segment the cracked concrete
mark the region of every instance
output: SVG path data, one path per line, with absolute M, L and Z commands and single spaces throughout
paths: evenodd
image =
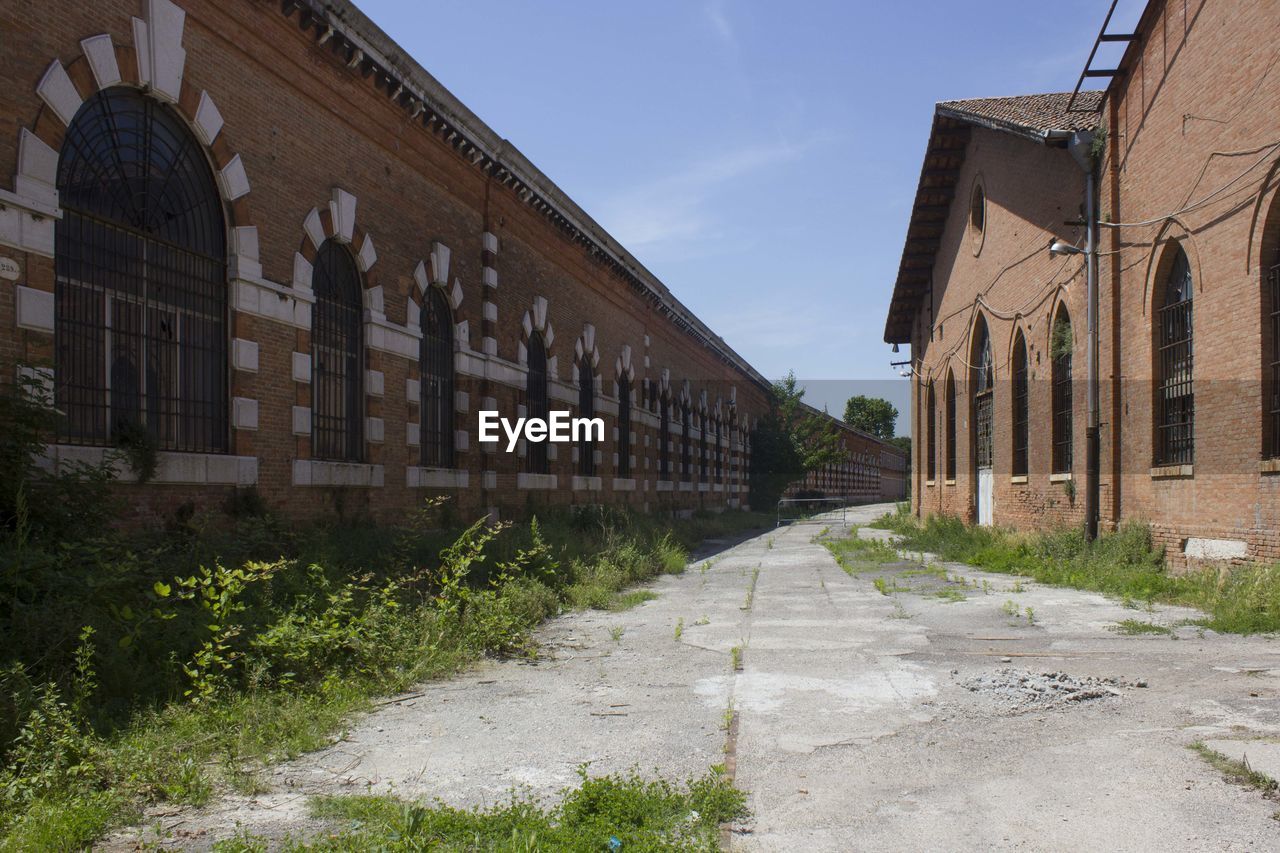
M 674 779 L 697 775 L 725 759 L 725 708 L 736 709 L 736 781 L 748 794 L 753 815 L 728 833 L 730 847 L 746 850 L 1026 849 L 1031 850 L 1259 850 L 1280 848 L 1278 806 L 1255 791 L 1227 783 L 1187 746 L 1195 740 L 1232 741 L 1280 737 L 1280 652 L 1274 639 L 1218 636 L 1178 624 L 1195 613 L 1173 607 L 1138 613 L 1104 597 L 949 565 L 950 579 L 920 578 L 909 562 L 850 577 L 813 538 L 822 525 L 806 524 L 760 535 L 652 585 L 659 598 L 625 613 L 569 613 L 539 630 L 545 657 L 538 665 L 491 661 L 456 679 L 433 684 L 360 720 L 335 746 L 267 772 L 271 791 L 258 797 L 225 799 L 208 809 L 157 816 L 165 844 L 202 849 L 242 828 L 276 839 L 317 831 L 304 806 L 310 793 L 385 791 L 467 805 L 493 803 L 516 786 L 546 797 L 575 782 L 575 767 L 586 762 L 594 774 L 630 769 Z M 1001 684 L 1043 684 L 1049 672 L 1109 689 L 1066 703 L 1008 702 Z M 1174 635 L 1121 636 L 1110 628 L 1131 617 L 1169 625 Z M 872 584 L 879 575 L 912 590 L 883 596 Z M 866 523 L 886 508 L 849 510 L 848 524 Z M 140 837 L 138 830 L 116 836 L 108 846 L 127 847 Z M 743 648 L 742 671 L 732 670 L 732 648 Z M 970 689 L 987 679 L 998 689 Z

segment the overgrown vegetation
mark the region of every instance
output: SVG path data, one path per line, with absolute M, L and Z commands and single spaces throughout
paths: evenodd
M 1275 779 L 1252 769 L 1246 761 L 1238 761 L 1212 749 L 1202 742 L 1198 741 L 1191 744 L 1189 748 L 1198 754 L 1228 781 L 1242 786 L 1255 788 L 1270 797 L 1276 798 L 1280 785 Z
M 1043 583 L 1105 592 L 1128 601 L 1161 602 L 1195 607 L 1209 614 L 1205 627 L 1224 632 L 1246 634 L 1280 631 L 1280 565 L 1227 567 L 1176 576 L 1167 571 L 1163 554 L 1153 547 L 1148 527 L 1128 524 L 1090 544 L 1078 528 L 1037 534 L 1020 534 L 993 527 L 970 526 L 952 517 L 932 516 L 922 523 L 902 511 L 880 518 L 875 526 L 892 530 L 898 535 L 900 548 L 934 553 L 943 560 L 961 562 L 991 571 L 1025 575 Z
M 837 562 L 846 573 L 853 575 L 862 570 L 902 560 L 895 548 L 883 540 L 865 539 L 853 535 L 836 539 L 824 538 L 821 543 L 830 551 Z
M 471 810 L 410 802 L 387 796 L 328 796 L 311 800 L 312 816 L 346 826 L 322 838 L 286 845 L 286 850 L 364 851 L 478 850 L 513 853 L 537 850 L 551 850 L 590 853 L 612 850 L 712 851 L 718 849 L 719 825 L 745 814 L 745 797 L 718 770 L 679 786 L 663 780 L 647 781 L 634 772 L 592 778 L 580 767 L 581 787 L 566 792 L 560 802 L 550 806 L 515 793 L 507 803 Z M 219 846 L 220 851 L 254 851 L 266 849 L 266 842 L 249 836 Z
M 253 491 L 238 493 L 221 512 L 176 511 L 165 528 L 127 532 L 113 528 L 112 476 L 117 460 L 47 473 L 38 462 L 53 414 L 37 395 L 0 386 L 0 849 L 77 849 L 150 802 L 204 803 L 222 786 L 251 792 L 261 765 L 322 746 L 352 713 L 367 707 L 371 698 L 456 671 L 483 655 L 532 655 L 531 627 L 564 608 L 624 609 L 650 599 L 652 592 L 623 590 L 664 572 L 682 572 L 688 548 L 707 538 L 767 524 L 767 518 L 744 513 L 706 514 L 676 522 L 609 509 L 551 513 L 522 525 L 481 521 L 461 526 L 449 504 L 430 503 L 395 528 L 349 521 L 294 527 L 271 515 Z
M 809 472 L 825 465 L 843 462 L 847 456 L 834 423 L 817 415 L 801 402 L 805 394 L 792 372 L 773 385 L 770 408 L 754 427 L 751 436 L 750 477 L 750 505 L 761 509 L 775 506 L 786 488 Z

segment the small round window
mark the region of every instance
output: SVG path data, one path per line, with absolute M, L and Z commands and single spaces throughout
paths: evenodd
M 984 188 L 980 181 L 975 181 L 971 195 L 969 213 L 969 227 L 973 250 L 975 256 L 981 249 L 984 236 L 986 213 L 986 201 Z

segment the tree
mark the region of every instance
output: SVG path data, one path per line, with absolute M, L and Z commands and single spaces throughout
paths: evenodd
M 844 418 L 845 422 L 880 439 L 887 441 L 895 437 L 898 409 L 885 399 L 857 395 L 847 400 Z
M 800 389 L 793 373 L 789 373 L 785 378 L 774 383 L 770 410 L 757 423 L 751 434 L 750 485 L 751 491 L 750 502 L 753 507 L 762 508 L 775 504 L 788 485 L 819 467 L 844 461 L 846 454 L 833 422 L 814 413 L 802 404 L 804 390 Z

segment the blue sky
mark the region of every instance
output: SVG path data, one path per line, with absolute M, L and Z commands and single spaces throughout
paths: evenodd
M 906 432 L 907 386 L 888 365 L 893 356 L 881 336 L 935 101 L 1072 89 L 1107 9 L 1105 0 L 982 3 L 710 0 L 654 0 L 626 3 L 591 0 L 436 0 L 432 2 L 357 0 L 363 10 L 451 91 L 541 168 L 744 357 L 771 379 L 792 370 L 810 387 L 807 401 L 838 414 L 851 392 L 891 397 L 901 410 L 900 432 Z M 1141 3 L 1122 0 L 1131 21 Z

